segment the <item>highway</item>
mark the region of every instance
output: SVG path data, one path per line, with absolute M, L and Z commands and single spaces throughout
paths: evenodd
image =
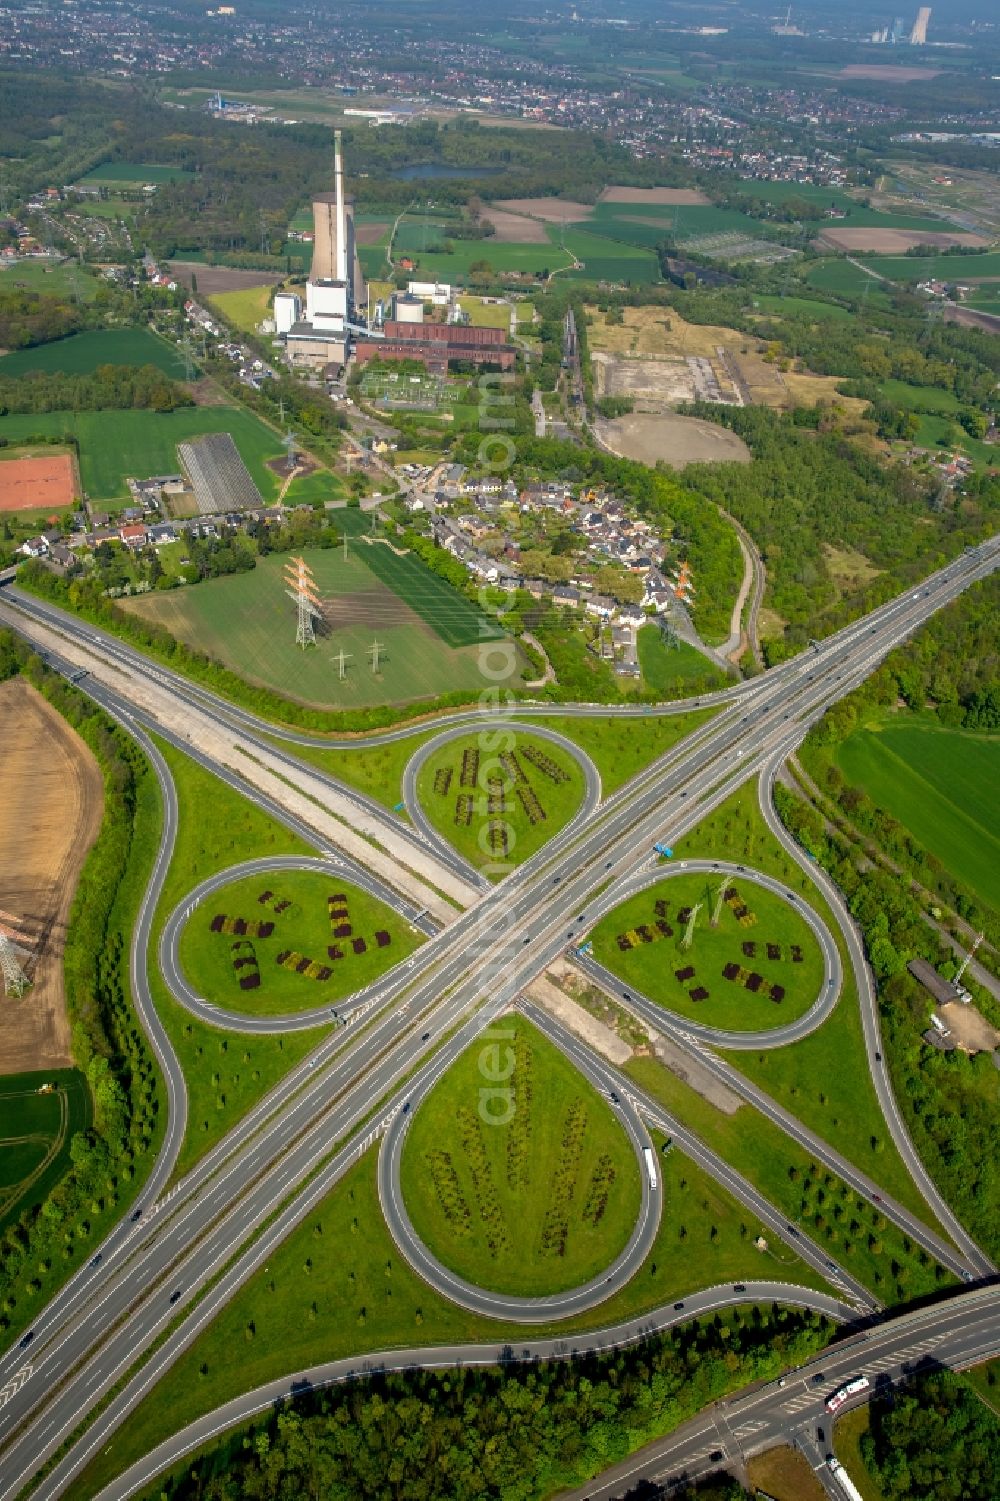
M 995 567 L 998 553 L 992 545 L 959 559 L 920 588 L 835 636 L 788 671 L 759 678 L 726 710 L 605 802 L 584 827 L 567 830 L 423 946 L 407 976 L 390 976 L 364 1027 L 323 1042 L 291 1087 L 285 1082 L 214 1152 L 212 1172 L 195 1169 L 163 1212 L 141 1222 L 129 1255 L 94 1270 L 89 1303 L 39 1337 L 34 1374 L 0 1412 L 0 1496 L 12 1495 L 122 1376 L 140 1352 L 161 1340 L 141 1375 L 127 1379 L 90 1431 L 48 1475 L 36 1494 L 56 1496 L 93 1450 L 125 1418 L 155 1374 L 166 1368 L 214 1312 L 321 1195 L 362 1147 L 363 1137 L 335 1146 L 377 1116 L 375 1130 L 406 1102 L 403 1083 L 426 1056 L 468 1041 L 582 931 L 586 905 L 599 885 L 622 880 L 647 858 L 651 843 L 697 821 L 736 786 L 790 748 L 826 705 L 857 682 L 927 615 Z M 131 678 L 123 677 L 117 710 L 131 715 Z M 280 1205 L 285 1205 L 256 1239 L 248 1239 Z M 199 1294 L 224 1265 L 228 1268 L 198 1302 Z M 34 623 L 22 614 L 20 628 L 30 639 Z

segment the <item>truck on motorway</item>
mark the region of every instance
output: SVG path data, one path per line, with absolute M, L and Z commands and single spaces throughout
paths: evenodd
M 646 1147 L 643 1154 L 650 1186 L 651 1190 L 656 1190 L 658 1183 L 655 1160 L 654 1155 L 651 1149 Z
M 826 1462 L 836 1486 L 852 1501 L 864 1501 L 862 1495 L 851 1479 L 844 1467 L 834 1456 L 829 1455 Z
M 870 1382 L 866 1376 L 859 1376 L 842 1386 L 826 1399 L 825 1406 L 830 1413 L 836 1413 L 851 1396 L 869 1388 Z

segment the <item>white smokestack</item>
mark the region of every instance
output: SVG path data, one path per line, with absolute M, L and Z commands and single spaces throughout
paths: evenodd
M 335 133 L 335 183 L 336 205 L 336 256 L 335 279 L 344 282 L 348 281 L 346 216 L 343 175 L 341 133 L 338 129 Z

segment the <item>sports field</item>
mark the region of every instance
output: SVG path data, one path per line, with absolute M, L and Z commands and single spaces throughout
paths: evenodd
M 23 1212 L 44 1199 L 69 1165 L 69 1143 L 74 1132 L 86 1130 L 91 1122 L 90 1094 L 84 1076 L 75 1069 L 58 1069 L 37 1073 L 8 1075 L 0 1079 L 0 1230 L 17 1220 Z M 38 1092 L 45 1084 L 54 1086 L 51 1092 L 43 1094 Z
M 212 656 L 243 677 L 302 703 L 328 708 L 347 709 L 387 703 L 405 703 L 457 690 L 476 690 L 484 684 L 476 645 L 451 645 L 442 633 L 450 624 L 445 604 L 437 610 L 433 627 L 428 622 L 433 600 L 442 601 L 450 587 L 426 571 L 406 577 L 425 610 L 424 615 L 368 565 L 388 549 L 353 543 L 347 550 L 308 550 L 305 555 L 314 572 L 323 609 L 316 645 L 303 651 L 295 645 L 295 607 L 286 595 L 282 572 L 286 559 L 282 556 L 264 557 L 253 572 L 207 581 L 192 588 L 134 597 L 126 606 L 161 625 L 185 643 Z M 379 643 L 377 674 L 373 670 L 373 645 Z M 345 652 L 344 677 L 340 677 L 339 652 Z M 462 608 L 475 609 L 449 590 Z
M 598 923 L 592 935 L 595 958 L 626 982 L 671 1011 L 704 1025 L 752 1032 L 786 1024 L 801 1016 L 816 1001 L 823 975 L 823 958 L 816 938 L 798 913 L 774 894 L 737 876 L 721 880 L 725 890 L 717 927 L 710 926 L 720 887 L 720 878 L 682 874 L 666 880 L 622 904 Z M 682 946 L 691 911 L 701 903 L 689 949 Z
M 88 331 L 32 348 L 13 352 L 0 358 L 0 378 L 15 377 L 34 371 L 90 374 L 100 365 L 133 366 L 154 365 L 169 376 L 183 381 L 186 367 L 175 347 L 146 328 Z
M 483 749 L 478 732 L 451 740 L 434 752 L 423 765 L 417 783 L 417 796 L 430 822 L 472 863 L 494 877 L 502 877 L 510 866 L 528 859 L 569 821 L 580 805 L 584 792 L 582 771 L 577 761 L 560 747 L 519 729 L 516 735 L 489 737 L 490 746 Z
M 989 904 L 1000 909 L 1000 844 L 992 802 L 986 791 L 1000 786 L 1000 736 L 941 729 L 931 724 L 904 720 L 870 725 L 853 733 L 836 751 L 836 761 L 848 781 L 864 789 L 876 804 L 910 830 L 918 842 Z
M 0 511 L 23 512 L 41 510 L 47 513 L 55 512 L 73 503 L 76 491 L 75 470 L 72 456 L 68 453 L 55 455 L 6 457 L 6 453 L 0 452 Z
M 418 1235 L 447 1266 L 478 1285 L 520 1295 L 542 1295 L 577 1285 L 598 1274 L 626 1244 L 639 1211 L 641 1190 L 637 1160 L 626 1136 L 608 1106 L 557 1049 L 521 1018 L 507 1017 L 495 1024 L 457 1061 L 417 1109 L 402 1153 L 401 1180 L 406 1206 Z
M 54 412 L 0 416 L 0 436 L 18 444 L 36 435 L 68 436 L 79 441 L 82 485 L 92 500 L 104 502 L 127 501 L 126 477 L 173 473 L 178 471 L 177 444 L 183 440 L 209 432 L 229 432 L 265 500 L 275 499 L 282 481 L 265 463 L 284 454 L 278 436 L 248 411 L 225 406 L 184 408 L 165 413 L 145 411 Z M 298 499 L 321 498 L 324 491 L 332 498 L 343 492 L 334 477 L 319 472 L 293 484 L 286 498 L 290 504 Z
M 256 1015 L 268 1015 L 307 1010 L 334 1003 L 364 988 L 414 951 L 422 941 L 418 933 L 389 907 L 336 876 L 302 871 L 275 872 L 234 881 L 202 901 L 185 924 L 180 938 L 180 959 L 185 976 L 199 994 L 219 1006 Z

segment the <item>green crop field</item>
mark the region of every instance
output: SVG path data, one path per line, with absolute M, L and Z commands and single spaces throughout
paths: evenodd
M 17 376 L 34 371 L 90 374 L 100 365 L 131 366 L 154 365 L 169 376 L 183 381 L 185 374 L 184 362 L 175 347 L 146 328 L 89 331 L 32 348 L 16 351 L 0 358 L 0 378 Z
M 792 295 L 784 297 L 778 295 L 762 294 L 754 298 L 755 306 L 761 310 L 779 316 L 805 316 L 817 321 L 828 318 L 847 322 L 854 316 L 851 311 L 835 303 L 827 303 L 812 299 Z
M 257 287 L 246 287 L 231 291 L 212 294 L 205 299 L 210 306 L 216 309 L 239 330 L 251 334 L 256 333 L 260 324 L 270 313 L 272 285 L 265 284 Z
M 883 397 L 897 407 L 911 411 L 949 414 L 961 411 L 962 404 L 952 391 L 924 385 L 916 385 L 896 379 L 889 379 L 879 383 Z
M 150 164 L 140 164 L 121 162 L 107 162 L 100 165 L 78 180 L 85 184 L 142 186 L 148 184 L 158 185 L 192 177 L 194 173 L 179 167 Z
M 178 466 L 177 443 L 208 432 L 229 432 L 265 500 L 273 500 L 279 491 L 281 479 L 266 466 L 267 460 L 283 456 L 279 436 L 246 410 L 225 406 L 183 408 L 167 413 L 144 411 L 52 412 L 37 414 L 14 414 L 0 417 L 0 436 L 15 444 L 38 434 L 75 437 L 79 444 L 82 484 L 92 500 L 109 502 L 128 501 L 126 477 L 177 472 Z M 299 498 L 319 498 L 326 487 L 331 499 L 342 492 L 334 476 L 316 473 L 293 483 L 287 497 L 290 504 Z
M 802 1015 L 817 998 L 823 978 L 823 959 L 817 941 L 799 913 L 774 894 L 749 881 L 726 878 L 727 899 L 723 902 L 717 928 L 710 925 L 719 887 L 718 877 L 676 875 L 638 895 L 602 918 L 592 933 L 595 958 L 619 977 L 671 1011 L 705 1025 L 752 1031 L 786 1024 Z M 682 948 L 687 913 L 701 903 L 690 949 Z M 736 966 L 739 972 L 726 979 L 725 967 Z
M 0 291 L 11 290 L 15 287 L 59 297 L 71 297 L 84 302 L 93 300 L 100 284 L 92 273 L 74 261 L 55 262 L 40 260 L 23 260 L 0 270 Z
M 844 259 L 831 259 L 818 261 L 807 270 L 805 279 L 808 285 L 829 293 L 855 298 L 867 295 L 867 302 L 886 304 L 887 292 L 876 277 L 867 274 L 856 265 Z
M 1000 279 L 1000 251 L 985 251 L 981 253 L 955 255 L 933 254 L 917 257 L 864 255 L 864 263 L 893 281 L 908 282 L 930 278 L 938 278 L 952 282 L 966 283 L 978 279 Z
M 904 825 L 927 850 L 938 857 L 958 879 L 968 884 L 989 904 L 1000 909 L 1000 843 L 989 799 L 984 797 L 984 789 L 1000 786 L 1000 737 L 941 729 L 925 723 L 904 721 L 879 723 L 856 731 L 836 750 L 836 761 L 848 781 L 864 789 L 876 804 Z
M 403 1151 L 401 1177 L 404 1200 L 418 1235 L 449 1268 L 479 1285 L 523 1296 L 539 1296 L 573 1287 L 600 1273 L 626 1245 L 640 1208 L 641 1183 L 635 1153 L 610 1109 L 567 1059 L 522 1018 L 507 1017 L 495 1024 L 459 1058 L 416 1110 Z
M 15 1222 L 24 1211 L 41 1202 L 63 1175 L 70 1163 L 69 1148 L 73 1134 L 87 1129 L 91 1120 L 91 1098 L 84 1075 L 74 1068 L 0 1077 L 0 1230 Z M 40 1094 L 38 1089 L 47 1084 L 55 1086 L 51 1093 Z
M 417 778 L 417 796 L 431 823 L 465 858 L 491 876 L 504 875 L 510 865 L 524 862 L 569 821 L 583 800 L 583 774 L 575 759 L 556 745 L 520 730 L 504 738 L 511 743 L 481 751 L 479 733 L 454 738 L 428 757 Z
M 344 548 L 306 551 L 327 616 L 315 646 L 304 651 L 295 645 L 295 607 L 286 595 L 283 579 L 284 556 L 260 558 L 254 571 L 208 581 L 184 589 L 132 598 L 127 607 L 158 623 L 194 648 L 207 653 L 244 677 L 301 702 L 333 708 L 354 708 L 386 703 L 404 703 L 459 689 L 477 690 L 483 684 L 478 647 L 453 647 L 368 566 L 371 557 L 389 550 L 355 544 L 344 556 Z M 379 641 L 378 674 L 373 673 L 372 646 Z M 428 596 L 433 586 L 449 587 L 429 573 Z M 339 651 L 345 652 L 345 677 L 339 675 Z M 443 630 L 449 624 L 443 610 L 438 617 Z
M 421 941 L 416 931 L 395 912 L 369 894 L 332 875 L 300 871 L 277 872 L 239 879 L 207 897 L 187 920 L 180 939 L 180 960 L 186 977 L 198 993 L 218 1005 L 256 1015 L 272 1015 L 329 1006 L 364 988 L 414 951 Z
M 565 233 L 566 248 L 573 253 L 582 266 L 565 273 L 572 279 L 592 281 L 603 280 L 644 284 L 660 281 L 659 263 L 653 251 L 605 237 L 588 229 L 572 228 Z
M 405 238 L 413 238 L 412 232 L 416 231 L 415 245 L 408 249 L 401 246 L 397 238 L 393 253 L 397 261 L 400 254 L 407 254 L 414 260 L 422 277 L 439 279 L 445 282 L 463 284 L 468 283 L 470 266 L 477 261 L 486 261 L 495 273 L 514 271 L 538 274 L 544 269 L 565 268 L 571 264 L 571 256 L 559 248 L 557 236 L 546 243 L 495 243 L 490 240 L 453 241 L 451 252 L 423 250 L 422 220 L 400 226 Z M 377 246 L 359 246 L 359 253 L 366 276 L 377 276 L 385 267 L 385 250 Z M 434 236 L 440 237 L 440 232 L 432 228 L 428 232 L 428 244 L 434 243 Z

